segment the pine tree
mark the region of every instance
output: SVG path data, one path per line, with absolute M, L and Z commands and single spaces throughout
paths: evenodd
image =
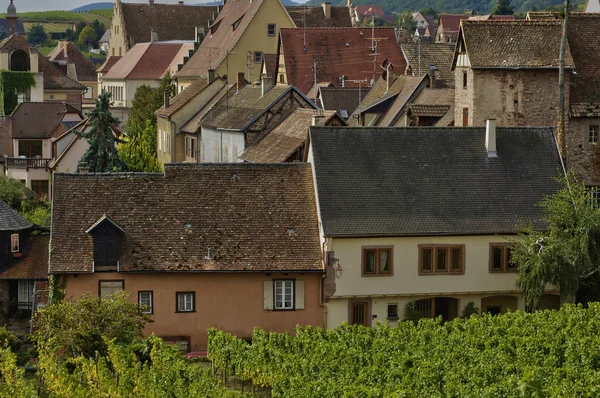
M 90 112 L 88 125 L 92 128 L 87 132 L 75 132 L 80 136 L 86 139 L 90 146 L 79 162 L 81 163 L 87 163 L 90 172 L 97 173 L 118 171 L 125 171 L 126 167 L 120 158 L 116 147 L 116 143 L 122 142 L 114 136 L 112 126 L 118 125 L 119 121 L 113 117 L 110 111 L 110 93 L 104 92 L 98 96 L 95 108 Z
M 493 9 L 491 13 L 494 15 L 513 15 L 514 13 L 514 9 L 510 4 L 510 0 L 498 0 L 497 4 Z

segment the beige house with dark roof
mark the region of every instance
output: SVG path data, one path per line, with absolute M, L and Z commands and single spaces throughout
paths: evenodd
M 324 269 L 318 231 L 317 212 L 310 166 L 304 163 L 266 165 L 234 164 L 224 165 L 167 165 L 164 173 L 90 174 L 55 174 L 55 194 L 53 202 L 52 234 L 49 267 L 50 274 L 66 279 L 66 298 L 78 299 L 86 290 L 103 297 L 124 289 L 133 302 L 143 304 L 154 322 L 147 325 L 145 333 L 155 333 L 166 341 L 178 343 L 183 351 L 205 351 L 207 346 L 206 328 L 215 327 L 244 338 L 250 338 L 255 327 L 278 332 L 292 332 L 296 325 L 324 326 L 324 312 L 321 303 L 321 282 Z

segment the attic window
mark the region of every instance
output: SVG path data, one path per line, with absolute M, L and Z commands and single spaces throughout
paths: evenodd
M 232 25 L 233 31 L 235 31 L 241 22 L 245 14 L 243 15 L 235 21 Z
M 341 109 L 340 113 L 342 117 L 342 118 L 347 119 L 349 118 L 348 111 L 345 109 Z
M 221 22 L 221 20 L 218 21 L 214 23 L 214 24 L 210 26 L 211 35 L 215 33 L 217 30 Z M 234 28 L 235 30 L 235 27 Z
M 119 259 L 119 247 L 124 230 L 112 221 L 111 219 L 104 215 L 86 231 L 93 238 L 94 254 L 94 267 L 95 271 L 118 271 Z
M 11 250 L 14 254 L 15 253 L 20 251 L 19 238 L 19 234 L 12 234 L 11 237 Z

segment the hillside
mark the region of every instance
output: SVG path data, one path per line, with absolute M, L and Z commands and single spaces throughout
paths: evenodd
M 85 12 L 102 9 L 112 9 L 114 4 L 113 2 L 100 2 L 98 3 L 93 3 L 76 8 L 72 10 L 70 11 L 72 12 Z
M 388 13 L 395 12 L 420 10 L 430 6 L 438 12 L 461 14 L 468 10 L 472 10 L 478 14 L 485 14 L 490 13 L 492 9 L 496 4 L 498 0 L 353 0 L 354 5 L 365 5 L 380 6 Z M 510 3 L 514 6 L 516 12 L 535 10 L 543 10 L 549 7 L 555 6 L 563 3 L 563 0 L 514 0 Z M 346 5 L 348 0 L 333 0 L 331 5 Z M 584 4 L 586 0 L 574 0 L 570 2 L 574 5 Z M 310 0 L 308 4 L 315 5 L 320 5 L 322 0 Z

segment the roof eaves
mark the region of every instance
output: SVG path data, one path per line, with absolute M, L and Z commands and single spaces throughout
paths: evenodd
M 418 82 L 413 89 L 411 93 L 407 98 L 401 108 L 396 113 L 386 127 L 393 127 L 398 120 L 399 116 L 402 114 L 406 107 L 409 102 L 412 99 L 419 88 L 424 81 L 425 78 L 430 76 L 428 74 L 424 74 Z

